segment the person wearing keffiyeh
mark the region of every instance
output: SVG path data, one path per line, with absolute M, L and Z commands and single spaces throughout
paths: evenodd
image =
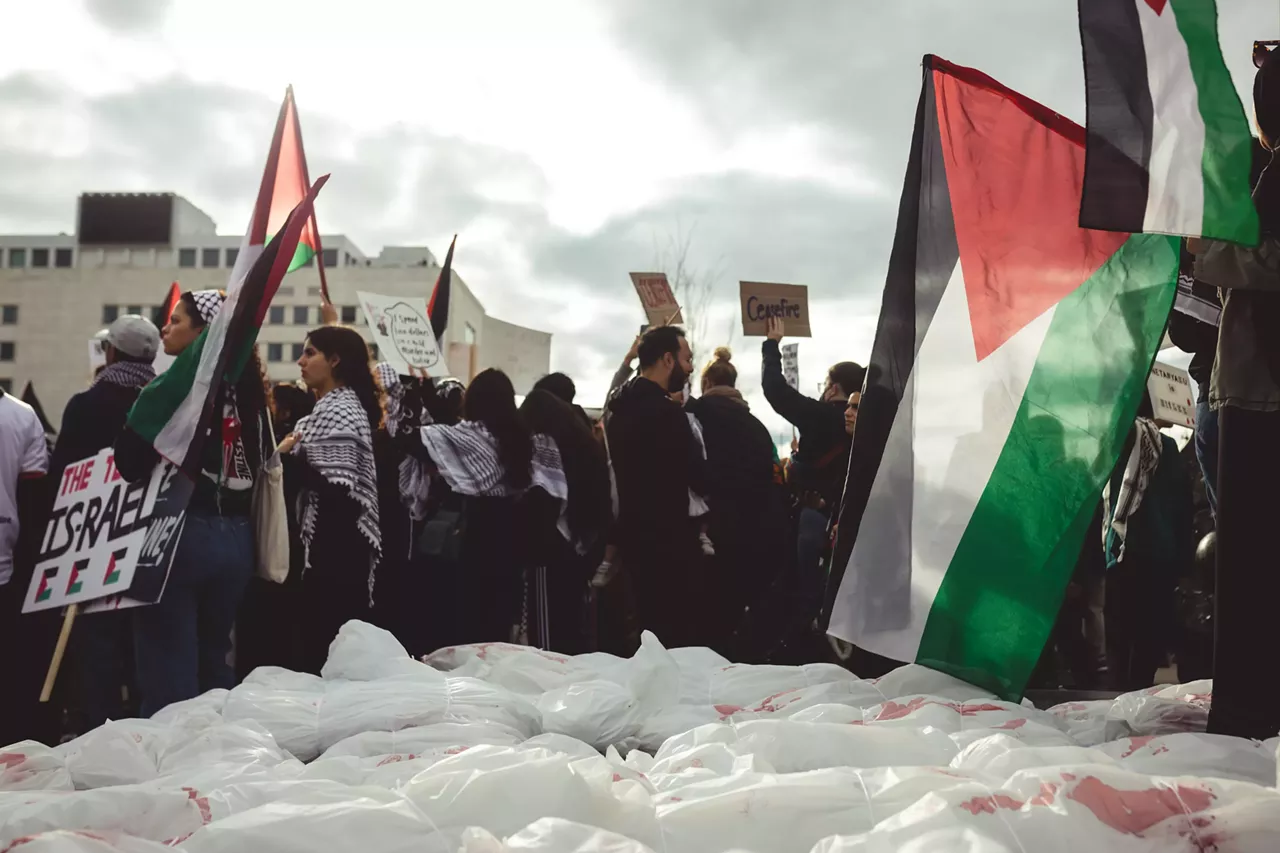
M 1189 575 L 1195 548 L 1191 486 L 1174 440 L 1162 434 L 1154 421 L 1149 397 L 1144 400 L 1119 462 L 1103 493 L 1102 545 L 1106 562 L 1105 599 L 1105 638 L 1108 672 L 1115 690 L 1131 690 L 1149 687 L 1168 647 L 1173 626 L 1175 588 L 1180 578 Z
M 264 375 L 256 350 L 236 383 L 220 382 L 214 402 L 215 412 L 201 446 L 200 467 L 163 597 L 157 604 L 133 609 L 135 660 L 144 717 L 172 703 L 194 697 L 210 689 L 234 687 L 235 675 L 227 660 L 237 610 L 255 566 L 251 512 L 253 486 L 273 445 Z M 162 331 L 163 350 L 174 357 L 193 344 L 221 309 L 226 295 L 216 289 L 183 293 Z M 151 444 L 131 430 L 122 431 L 115 445 L 115 464 L 125 479 L 133 483 L 148 476 L 160 459 Z
M 304 383 L 319 397 L 313 412 L 299 421 L 295 430 L 278 447 L 285 456 L 286 476 L 300 482 L 299 527 L 304 556 L 301 583 L 300 668 L 318 674 L 326 661 L 329 645 L 343 624 L 352 619 L 369 619 L 374 600 L 376 574 L 383 554 L 374 436 L 382 430 L 382 397 L 368 364 L 366 346 L 356 331 L 338 326 L 324 326 L 310 332 L 298 363 Z

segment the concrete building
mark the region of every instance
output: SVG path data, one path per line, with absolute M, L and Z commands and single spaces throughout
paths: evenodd
M 121 313 L 155 314 L 174 280 L 185 290 L 226 287 L 242 236 L 218 234 L 212 218 L 178 195 L 166 194 L 83 194 L 78 201 L 76 235 L 0 235 L 0 387 L 18 394 L 30 380 L 55 425 L 69 396 L 88 386 L 91 376 L 88 351 L 90 338 Z M 453 374 L 465 380 L 489 366 L 507 370 L 520 395 L 549 370 L 551 335 L 490 317 L 455 269 L 443 352 Z M 427 299 L 440 271 L 436 257 L 427 247 L 384 247 L 376 257 L 368 257 L 344 235 L 321 235 L 329 293 L 344 322 L 370 338 L 356 291 Z M 314 263 L 285 277 L 259 336 L 259 352 L 272 380 L 293 380 L 305 333 L 319 323 L 319 276 Z

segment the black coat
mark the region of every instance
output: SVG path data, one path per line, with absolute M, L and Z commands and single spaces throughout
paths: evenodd
M 61 471 L 67 464 L 96 454 L 103 449 L 113 446 L 124 427 L 130 410 L 139 395 L 141 388 L 129 388 L 106 382 L 101 382 L 71 397 L 64 410 L 61 427 L 50 462 L 50 481 L 59 483 Z
M 767 339 L 762 346 L 763 359 L 762 384 L 766 398 L 775 412 L 797 428 L 799 435 L 799 447 L 792 460 L 791 481 L 793 489 L 798 492 L 812 491 L 820 494 L 829 506 L 833 507 L 840 501 L 848 468 L 851 440 L 845 430 L 844 414 L 848 403 L 844 401 L 822 401 L 809 398 L 790 386 L 783 375 L 779 342 Z

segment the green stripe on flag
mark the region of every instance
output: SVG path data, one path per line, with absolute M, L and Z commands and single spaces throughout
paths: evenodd
M 199 367 L 208 332 L 207 326 L 194 342 L 178 355 L 168 369 L 145 386 L 131 409 L 128 418 L 128 427 L 152 444 L 186 398 L 190 395 Z
M 314 248 L 300 241 L 296 248 L 292 259 L 286 273 L 292 272 L 306 265 L 316 253 Z
M 1253 245 L 1259 242 L 1259 219 L 1251 198 L 1250 178 L 1253 152 L 1253 139 L 1244 110 L 1223 57 L 1218 37 L 1218 15 L 1215 0 L 1171 0 L 1170 4 L 1180 33 L 1187 45 L 1192 73 L 1198 92 L 1198 105 L 1205 127 L 1205 140 L 1202 163 L 1205 199 L 1202 236 Z
M 1079 556 L 1086 529 L 1103 486 L 1113 468 L 1136 411 L 1174 298 L 1179 256 L 1176 238 L 1135 234 L 1088 281 L 1058 304 L 1009 436 L 937 592 L 919 647 L 917 662 L 994 690 L 1009 700 L 1019 699 L 1055 622 L 1064 591 Z

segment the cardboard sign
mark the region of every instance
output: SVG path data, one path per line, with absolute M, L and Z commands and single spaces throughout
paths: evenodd
M 799 390 L 798 347 L 798 343 L 781 345 L 782 367 L 784 376 L 787 382 L 792 388 Z
M 391 364 L 400 375 L 411 375 L 411 368 L 428 371 L 434 375 L 443 375 L 447 370 L 428 316 L 426 299 L 388 296 L 358 291 L 357 295 L 363 307 L 366 321 L 379 351 L 381 359 Z
M 1151 397 L 1156 420 L 1193 428 L 1195 424 L 1195 405 L 1190 378 L 1187 371 L 1156 361 L 1148 380 L 1148 390 Z
M 630 276 L 646 313 L 650 326 L 659 326 L 669 324 L 678 324 L 684 322 L 680 309 L 665 273 L 645 273 L 631 272 Z
M 114 451 L 108 447 L 94 456 L 69 464 L 61 473 L 57 495 L 43 534 L 32 580 L 24 600 L 23 612 L 35 612 L 127 593 L 140 602 L 155 603 L 162 594 L 185 517 L 184 510 L 191 491 L 192 482 L 169 463 L 158 465 L 149 479 L 131 484 L 124 480 L 114 466 Z
M 776 316 L 784 321 L 786 337 L 811 337 L 809 310 L 807 302 L 807 286 L 742 281 L 740 285 L 740 294 L 744 335 L 750 336 L 765 336 L 767 332 L 767 320 Z

